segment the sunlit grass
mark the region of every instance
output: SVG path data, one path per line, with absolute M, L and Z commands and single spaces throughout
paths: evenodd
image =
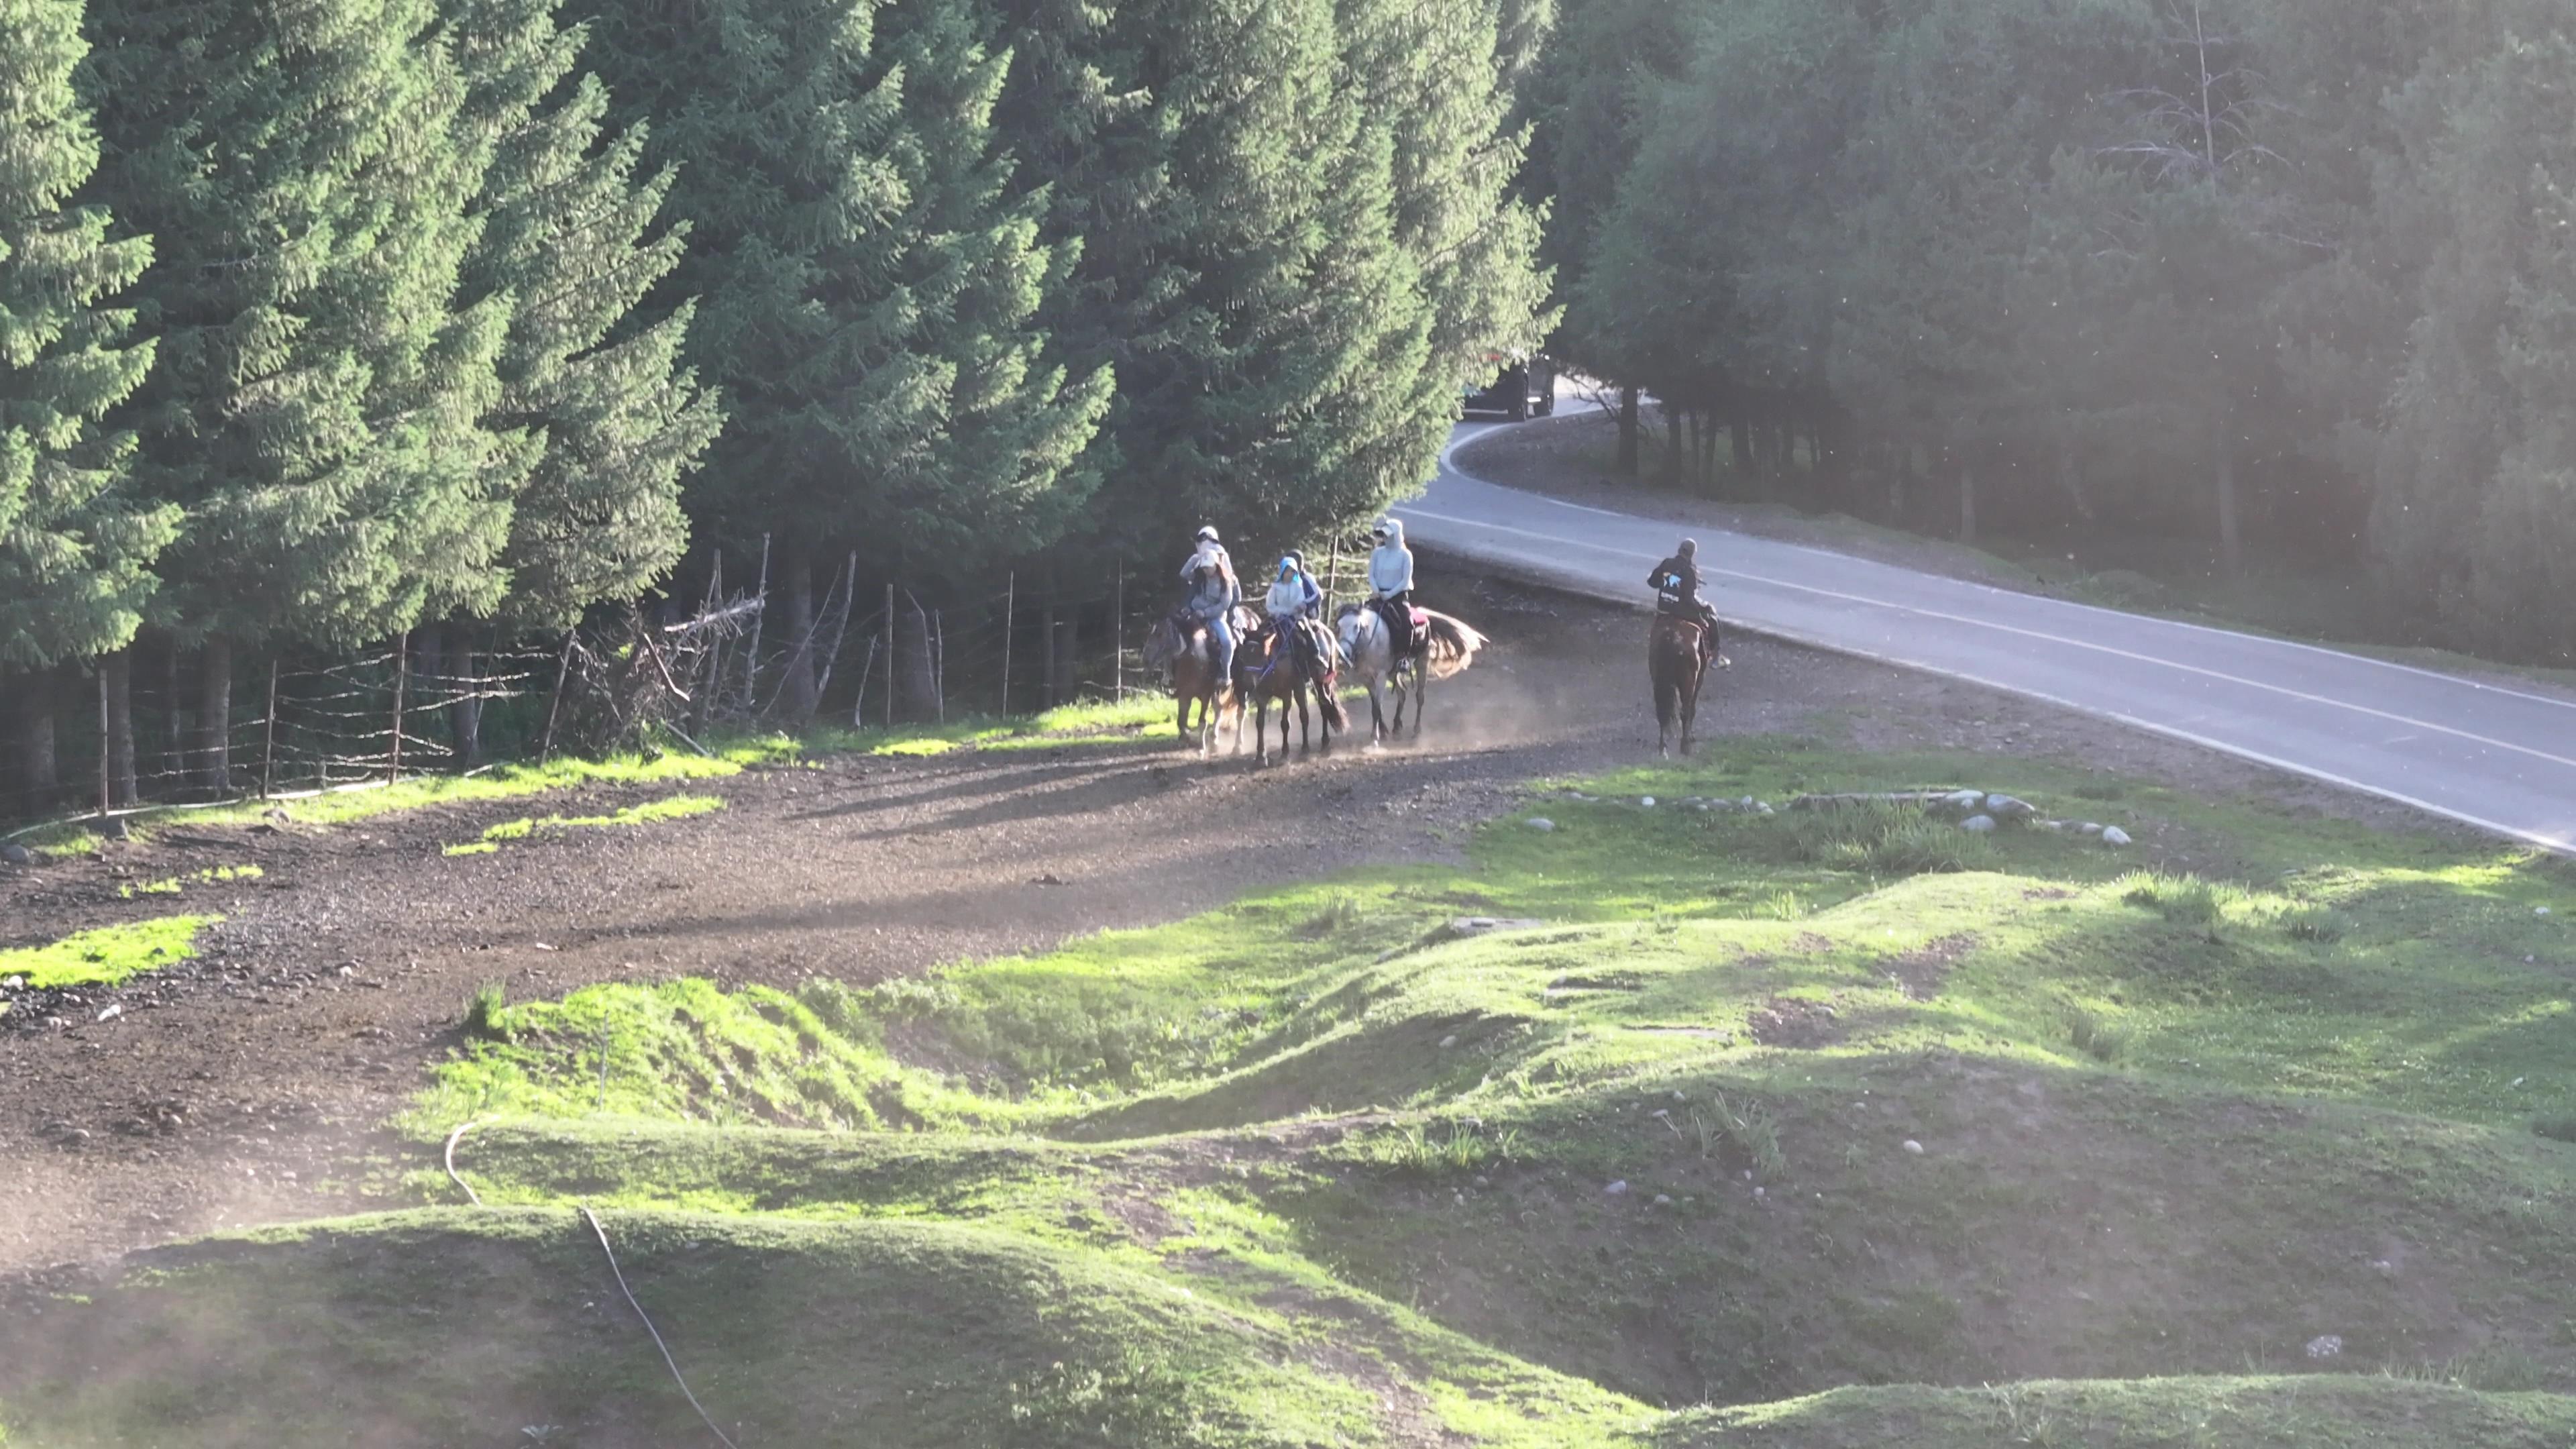
M 224 918 L 213 915 L 180 915 L 84 931 L 43 946 L 0 951 L 0 981 L 18 977 L 28 989 L 43 989 L 82 985 L 116 985 L 140 974 L 185 961 L 195 954 L 194 942 L 200 931 Z

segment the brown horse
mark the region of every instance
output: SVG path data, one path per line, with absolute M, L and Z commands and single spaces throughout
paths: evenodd
M 1308 690 L 1312 688 L 1322 720 L 1324 745 L 1329 750 L 1334 730 L 1346 730 L 1349 723 L 1339 700 L 1332 642 L 1317 627 L 1265 625 L 1237 651 L 1235 689 L 1235 753 L 1240 754 L 1242 742 L 1241 716 L 1247 697 L 1253 705 L 1258 764 L 1269 763 L 1266 722 L 1270 704 L 1279 703 L 1281 715 L 1281 753 L 1287 754 L 1290 704 L 1294 703 L 1302 748 L 1313 749 L 1312 723 L 1307 706 Z M 1304 629 L 1310 648 L 1302 651 L 1293 646 L 1297 630 Z
M 1697 700 L 1709 669 L 1728 667 L 1729 661 L 1717 654 L 1717 642 L 1700 619 L 1681 615 L 1657 613 L 1649 638 L 1649 672 L 1659 730 L 1659 754 L 1668 757 L 1677 718 L 1682 754 L 1690 755 Z
M 1142 647 L 1146 667 L 1168 670 L 1176 696 L 1176 734 L 1185 749 L 1194 743 L 1202 757 L 1210 753 L 1220 718 L 1232 700 L 1228 682 L 1220 678 L 1213 659 L 1206 624 L 1185 610 L 1176 610 L 1151 628 Z M 1238 607 L 1231 614 L 1237 640 L 1247 639 L 1254 622 L 1249 610 Z M 1194 731 L 1191 721 L 1191 704 L 1199 705 L 1199 722 Z

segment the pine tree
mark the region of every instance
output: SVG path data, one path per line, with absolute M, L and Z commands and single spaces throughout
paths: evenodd
M 512 486 L 525 465 L 479 424 L 497 396 L 496 358 L 510 318 L 506 298 L 458 307 L 458 272 L 479 231 L 469 207 L 489 152 L 468 145 L 455 122 L 464 91 L 423 0 L 316 0 L 285 9 L 251 0 L 99 0 L 92 10 L 94 87 L 109 158 L 96 179 L 97 193 L 156 238 L 156 259 L 135 290 L 139 313 L 162 349 L 154 372 L 116 417 L 140 432 L 137 478 L 149 494 L 183 504 L 188 523 L 164 561 L 173 630 L 205 644 L 200 761 L 208 785 L 223 783 L 233 648 L 280 635 L 342 645 L 386 636 L 429 614 L 496 604 Z
M 601 18 L 599 62 L 620 113 L 653 121 L 648 155 L 679 168 L 671 202 L 692 224 L 690 252 L 662 292 L 700 298 L 688 349 L 704 377 L 724 389 L 731 420 L 693 494 L 698 519 L 739 544 L 769 531 L 815 552 L 854 545 L 875 573 L 925 579 L 963 575 L 1050 541 L 1072 516 L 1093 481 L 1075 464 L 1106 402 L 1109 378 L 1097 370 L 1078 377 L 1044 361 L 1031 318 L 1065 258 L 1038 238 L 1044 195 L 994 147 L 991 113 L 1008 58 L 984 49 L 968 16 L 938 0 L 892 12 L 872 0 L 797 0 L 784 6 L 722 0 L 663 13 L 617 10 Z
M 1347 71 L 1361 112 L 1386 128 L 1393 140 L 1394 240 L 1417 264 L 1431 313 L 1430 347 L 1448 388 L 1491 380 L 1490 350 L 1531 350 L 1555 320 L 1543 315 L 1548 285 L 1539 267 L 1540 212 L 1512 191 L 1527 148 L 1526 128 L 1506 129 L 1514 99 L 1506 69 L 1518 60 L 1504 51 L 1505 20 L 1521 30 L 1543 25 L 1543 6 L 1517 5 L 1507 17 L 1487 0 L 1341 0 Z M 1511 43 L 1525 47 L 1535 42 L 1517 33 Z
M 98 163 L 99 142 L 72 84 L 85 47 L 79 32 L 80 6 L 72 0 L 0 0 L 0 157 L 0 670 L 39 668 L 121 649 L 133 635 L 156 584 L 151 565 L 176 531 L 177 510 L 124 487 L 131 438 L 100 431 L 97 421 L 139 385 L 154 355 L 149 341 L 125 341 L 131 315 L 103 304 L 139 276 L 150 254 L 148 241 L 111 239 L 110 217 L 99 207 L 66 205 Z
M 500 360 L 501 391 L 486 425 L 539 447 L 516 491 L 505 563 L 510 585 L 503 608 L 513 622 L 556 629 L 569 626 L 590 603 L 636 595 L 671 568 L 686 545 L 688 523 L 680 507 L 681 482 L 722 426 L 720 410 L 679 359 L 692 311 L 686 303 L 657 320 L 634 323 L 638 302 L 679 264 L 687 240 L 685 222 L 654 230 L 673 176 L 668 167 L 639 177 L 645 130 L 606 131 L 607 92 L 594 74 L 571 78 L 586 40 L 585 29 L 558 24 L 559 0 L 451 0 L 446 13 L 469 88 L 460 123 L 493 153 L 475 204 L 485 223 L 464 279 L 468 294 L 511 298 L 511 322 Z

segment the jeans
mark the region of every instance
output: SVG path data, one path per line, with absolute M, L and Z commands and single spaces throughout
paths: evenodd
M 1231 610 L 1221 610 L 1203 619 L 1208 633 L 1210 649 L 1221 688 L 1231 687 L 1233 675 L 1233 661 L 1237 645 L 1229 615 Z

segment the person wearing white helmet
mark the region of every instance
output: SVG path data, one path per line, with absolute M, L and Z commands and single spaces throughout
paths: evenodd
M 1237 641 L 1233 636 L 1232 611 L 1241 601 L 1241 585 L 1214 525 L 1204 525 L 1197 532 L 1194 550 L 1180 574 L 1189 591 L 1183 609 L 1207 629 L 1213 660 L 1219 680 L 1230 680 Z
M 1395 656 L 1401 660 L 1412 648 L 1411 594 L 1414 583 L 1414 558 L 1405 542 L 1401 520 L 1390 517 L 1381 519 L 1373 531 L 1375 545 L 1368 561 L 1368 576 L 1373 601 L 1390 630 Z

